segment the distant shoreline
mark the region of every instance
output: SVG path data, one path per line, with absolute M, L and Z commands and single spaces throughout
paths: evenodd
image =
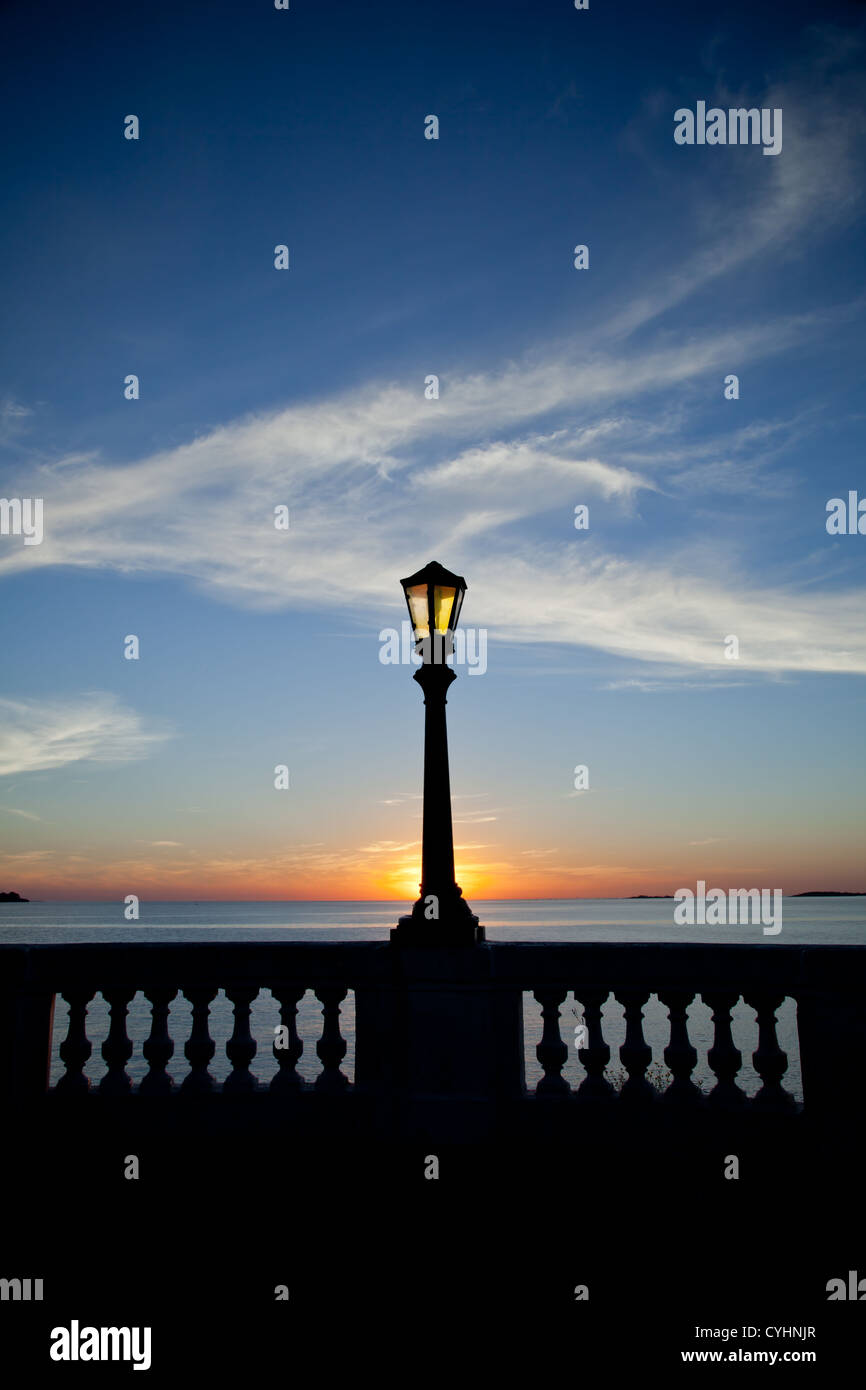
M 359 899 L 349 898 L 327 899 L 279 899 L 261 898 L 175 899 L 153 898 L 147 900 L 153 905 L 182 903 L 198 907 L 207 903 L 260 904 L 317 904 L 328 905 L 341 903 L 402 904 L 406 899 Z M 674 900 L 675 894 L 637 894 L 628 896 L 552 898 L 546 897 L 511 898 L 477 897 L 477 902 L 614 902 Z M 71 899 L 64 898 L 32 900 L 13 893 L 0 893 L 0 903 L 60 904 L 64 903 L 84 905 L 117 902 L 116 897 Z M 866 891 L 828 890 L 810 890 L 793 894 L 783 893 L 784 898 L 839 898 L 866 897 Z
M 793 894 L 783 894 L 784 897 L 800 898 L 823 897 L 843 897 L 866 896 L 866 892 L 858 892 L 842 890 L 812 890 Z M 675 894 L 659 894 L 655 895 L 643 894 L 632 895 L 627 899 L 607 899 L 611 901 L 673 899 Z

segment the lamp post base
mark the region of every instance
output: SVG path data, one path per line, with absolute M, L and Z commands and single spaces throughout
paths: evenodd
M 413 906 L 412 913 L 399 918 L 397 926 L 390 931 L 390 943 L 403 946 L 439 947 L 472 945 L 486 941 L 485 930 L 462 897 L 459 889 L 452 889 L 446 901 L 424 893 Z M 437 915 L 431 916 L 435 904 Z
M 468 923 L 425 922 L 419 923 L 410 916 L 399 918 L 397 926 L 390 931 L 390 944 L 412 947 L 441 947 L 466 946 L 482 943 L 486 940 L 485 928 L 474 918 Z

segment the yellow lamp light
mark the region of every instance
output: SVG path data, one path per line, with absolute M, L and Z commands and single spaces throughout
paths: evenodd
M 453 634 L 456 627 L 467 586 L 464 578 L 449 571 L 436 562 L 430 562 L 423 569 L 400 581 L 405 593 L 416 644 L 424 642 L 433 633 L 443 637 Z

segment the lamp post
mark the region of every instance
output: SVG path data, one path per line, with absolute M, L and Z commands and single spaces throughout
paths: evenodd
M 416 573 L 402 580 L 414 633 L 416 651 L 423 659 L 414 676 L 424 692 L 425 716 L 422 853 L 422 877 L 419 896 L 410 915 L 400 918 L 397 927 L 391 930 L 391 941 L 401 945 L 437 946 L 469 945 L 485 940 L 484 929 L 463 898 L 455 879 L 446 718 L 447 689 L 457 676 L 445 660 L 453 651 L 453 636 L 467 586 L 464 579 L 432 561 Z

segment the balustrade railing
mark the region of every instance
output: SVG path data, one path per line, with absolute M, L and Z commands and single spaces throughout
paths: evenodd
M 582 1104 L 602 1104 L 619 1098 L 625 1106 L 646 1105 L 662 1100 L 666 1106 L 686 1110 L 709 1104 L 711 1108 L 738 1109 L 750 1101 L 757 1110 L 793 1113 L 798 1104 L 799 1068 L 792 1074 L 789 1054 L 780 1046 L 778 1013 L 787 996 L 771 990 L 752 990 L 746 995 L 712 992 L 610 990 L 583 990 L 578 986 L 574 992 L 575 1005 L 581 1006 L 585 1044 L 575 1049 L 583 1076 L 575 1085 L 563 1074 L 571 1052 L 561 1034 L 567 990 L 537 989 L 528 996 L 536 1003 L 543 1028 L 535 1052 L 542 1074 L 534 1090 L 538 1098 L 572 1097 Z M 713 1083 L 708 1092 L 694 1079 L 701 1058 L 689 1034 L 689 1009 L 701 1004 L 709 1011 L 714 1038 L 703 1056 Z M 757 1046 L 748 1057 L 734 1044 L 731 1013 L 741 1003 L 752 1013 L 757 1029 Z M 667 1013 L 668 1039 L 662 1053 L 666 1075 L 657 1067 L 652 1083 L 647 1075 L 654 1056 L 647 1035 L 648 1021 L 657 1031 L 660 1009 Z M 602 1028 L 603 1013 L 619 1004 L 626 1036 L 614 1056 Z M 758 1084 L 750 1096 L 743 1083 L 743 1072 L 753 1070 Z M 618 1074 L 620 1085 L 609 1080 L 609 1073 Z M 654 999 L 656 1018 L 648 1018 Z
M 725 946 L 492 943 L 463 950 L 414 951 L 377 943 L 281 943 L 11 946 L 0 947 L 3 1047 L 2 1083 L 7 1098 L 29 1101 L 49 1093 L 73 1102 L 96 1094 L 107 1101 L 141 1096 L 178 1105 L 198 1097 L 267 1097 L 273 1107 L 305 1094 L 331 1100 L 358 1093 L 388 1104 L 450 1098 L 489 1108 L 493 1127 L 529 1105 L 578 1117 L 586 1107 L 622 1114 L 752 1113 L 784 1117 L 806 1112 L 828 1116 L 859 1107 L 866 1047 L 862 1004 L 866 974 L 866 947 Z M 778 1036 L 778 1015 L 785 1000 L 794 1000 L 803 1101 L 794 1098 L 788 1055 Z M 299 1007 L 309 991 L 319 1005 L 318 1074 L 305 1079 L 297 1068 L 313 1054 L 298 1028 Z M 644 1027 L 648 1005 L 666 1015 L 665 1085 L 649 1078 L 653 1052 Z M 253 1067 L 265 1039 L 250 1023 L 261 992 L 270 991 L 275 1026 L 266 1037 L 273 1075 L 263 1082 Z M 537 1084 L 528 1087 L 524 1053 L 524 999 L 533 998 L 540 1013 Z M 217 1045 L 211 1034 L 211 1012 L 221 990 L 232 1012 L 222 1081 L 213 1074 Z M 571 1049 L 562 1036 L 563 1006 L 570 995 L 581 1010 L 580 1081 L 569 1081 Z M 696 1002 L 710 1012 L 712 1035 L 700 1061 L 712 1084 L 708 1091 L 696 1082 L 698 1060 L 688 1012 Z M 88 1036 L 88 1009 L 99 994 L 108 1008 L 108 1028 L 99 1050 L 105 1070 L 94 1080 L 93 1040 Z M 731 1019 L 741 1001 L 753 1011 L 757 1045 L 746 1059 L 736 1043 Z M 354 1004 L 355 1075 L 351 1081 L 342 1067 L 348 1048 L 341 1015 L 351 991 Z M 66 1031 L 54 1054 L 63 1072 L 50 1084 L 55 1001 L 59 996 L 68 1008 Z M 149 1005 L 149 1032 L 130 1037 L 129 1010 L 136 996 Z M 604 1017 L 613 1000 L 621 1007 L 624 1039 L 613 1049 Z M 737 1079 L 749 1061 L 757 1078 L 750 1097 Z M 189 1015 L 182 1048 L 175 1028 L 180 1007 Z M 134 1080 L 129 1064 L 136 1048 L 141 1057 Z M 181 1052 L 188 1068 L 175 1079 Z

